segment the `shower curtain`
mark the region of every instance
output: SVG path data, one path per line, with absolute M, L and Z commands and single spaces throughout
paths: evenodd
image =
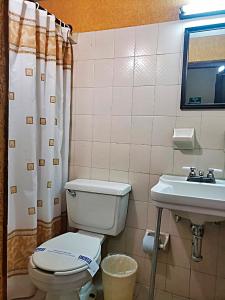
M 69 134 L 71 88 L 72 56 L 72 49 L 70 41 L 70 29 L 56 24 L 54 16 L 49 16 L 46 11 L 36 9 L 35 3 L 21 0 L 9 0 L 9 151 L 9 166 L 8 231 L 8 300 L 29 297 L 35 294 L 35 289 L 30 281 L 27 268 L 29 257 L 37 246 L 44 241 L 62 232 L 65 224 L 65 200 L 63 188 L 67 179 L 68 169 Z

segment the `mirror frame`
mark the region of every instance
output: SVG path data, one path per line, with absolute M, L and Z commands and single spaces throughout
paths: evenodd
M 192 33 L 220 29 L 225 29 L 225 23 L 219 23 L 217 24 L 208 25 L 193 27 L 185 28 L 184 34 L 184 38 L 183 59 L 182 80 L 181 89 L 181 94 L 180 109 L 183 110 L 189 110 L 202 109 L 200 110 L 209 109 L 217 109 L 221 108 L 225 109 L 225 103 L 223 104 L 214 104 L 196 105 L 192 105 L 186 104 L 186 88 L 187 78 L 188 66 L 189 48 L 189 44 L 190 34 Z M 211 65 L 212 66 L 216 64 L 212 62 Z

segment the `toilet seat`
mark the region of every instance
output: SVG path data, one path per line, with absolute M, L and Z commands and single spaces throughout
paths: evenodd
M 94 260 L 98 263 L 101 252 L 101 243 L 99 238 L 80 233 L 76 233 L 68 232 L 47 241 L 42 244 L 38 247 L 39 251 L 33 253 L 32 258 L 32 262 L 35 266 L 41 270 L 45 271 L 52 272 L 56 275 L 71 275 L 85 270 L 88 268 L 88 264 L 84 261 L 77 258 L 81 255 L 86 256 Z

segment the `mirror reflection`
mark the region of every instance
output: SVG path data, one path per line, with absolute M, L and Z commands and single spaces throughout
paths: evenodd
M 191 28 L 192 32 L 188 32 L 188 47 L 184 49 L 186 57 L 186 67 L 184 64 L 185 74 L 183 70 L 182 96 L 183 108 L 205 108 L 209 107 L 213 109 L 213 105 L 216 108 L 224 106 L 225 108 L 225 28 L 214 28 L 210 30 L 195 30 Z

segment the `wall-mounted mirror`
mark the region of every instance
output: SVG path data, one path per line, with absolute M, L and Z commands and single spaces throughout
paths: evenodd
M 182 79 L 181 102 L 181 109 L 212 109 L 225 108 L 225 24 L 218 24 L 206 26 L 185 28 L 184 45 L 183 70 Z

